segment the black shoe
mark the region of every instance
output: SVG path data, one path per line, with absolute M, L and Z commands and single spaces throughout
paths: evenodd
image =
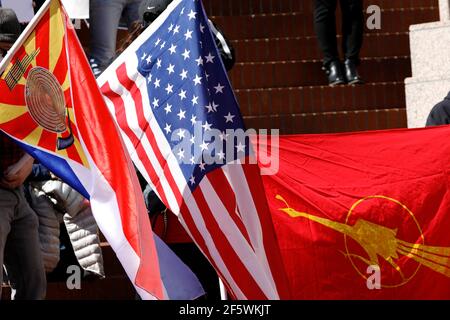
M 334 86 L 342 84 L 345 84 L 345 78 L 342 69 L 341 63 L 338 61 L 334 61 L 329 64 L 329 66 L 325 69 L 328 77 L 329 84 L 330 86 Z
M 364 83 L 359 74 L 358 73 L 356 65 L 352 60 L 347 59 L 344 64 L 345 68 L 345 76 L 348 84 L 352 85 L 357 84 L 362 84 Z

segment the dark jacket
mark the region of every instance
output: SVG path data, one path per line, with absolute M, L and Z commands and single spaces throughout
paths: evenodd
M 214 36 L 217 47 L 221 56 L 221 58 L 226 70 L 229 71 L 231 70 L 235 63 L 235 53 L 234 49 L 228 39 L 224 35 L 220 29 L 210 20 L 208 20 L 210 28 Z
M 432 126 L 445 125 L 450 124 L 450 91 L 447 96 L 444 99 L 444 100 L 435 105 L 431 111 L 427 119 L 426 126 Z
M 40 8 L 45 2 L 45 0 L 34 0 L 36 4 L 35 8 L 34 9 L 34 10 L 36 14 Z

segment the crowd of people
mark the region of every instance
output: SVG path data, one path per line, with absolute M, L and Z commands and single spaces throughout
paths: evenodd
M 55 270 L 60 260 L 61 236 L 62 231 L 69 235 L 69 243 L 73 248 L 78 262 L 88 274 L 104 277 L 99 239 L 95 238 L 89 243 L 84 243 L 95 248 L 90 259 L 86 260 L 75 243 L 77 238 L 98 233 L 87 202 L 78 193 L 62 182 L 49 171 L 26 154 L 4 134 L 0 132 L 0 266 L 4 265 L 5 272 L 0 272 L 0 285 L 5 275 L 13 290 L 13 299 L 44 299 L 46 291 L 46 275 Z M 314 24 L 319 46 L 323 53 L 323 66 L 329 85 L 362 84 L 363 80 L 357 70 L 360 63 L 360 53 L 363 42 L 364 16 L 362 0 L 339 0 L 342 16 L 342 61 L 339 54 L 336 25 L 337 0 L 314 0 Z M 150 25 L 172 0 L 90 0 L 90 41 L 88 55 L 94 75 L 99 76 L 117 57 L 117 31 L 120 24 L 123 20 L 131 33 L 122 46 L 122 49 L 132 42 L 144 29 Z M 145 181 L 141 179 L 143 192 L 153 226 L 157 232 L 199 277 L 210 299 L 219 299 L 219 283 L 215 272 L 179 224 L 174 215 L 170 214 Z M 18 38 L 22 29 L 14 11 L 0 6 L 0 61 Z M 230 71 L 235 62 L 235 51 L 216 25 L 209 21 L 211 29 L 216 37 L 216 42 L 226 69 Z M 71 223 L 82 227 L 83 234 L 73 235 L 70 230 Z M 442 120 L 443 107 L 433 113 L 434 124 Z M 35 12 L 43 4 L 43 0 L 33 1 Z

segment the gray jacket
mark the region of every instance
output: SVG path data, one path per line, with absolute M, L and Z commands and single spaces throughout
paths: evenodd
M 47 272 L 51 272 L 56 266 L 59 261 L 59 252 L 60 246 L 59 235 L 60 231 L 59 228 L 60 222 L 64 222 L 72 244 L 77 260 L 82 268 L 99 276 L 104 278 L 103 258 L 100 245 L 100 239 L 98 233 L 98 227 L 92 214 L 89 202 L 80 194 L 64 182 L 57 180 L 51 180 L 43 182 L 34 182 L 30 184 L 31 206 L 38 215 L 40 224 L 39 231 L 45 267 Z

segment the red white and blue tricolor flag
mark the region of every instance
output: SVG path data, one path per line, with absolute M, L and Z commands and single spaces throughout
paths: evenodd
M 174 0 L 168 7 L 118 59 L 101 75 L 98 81 L 110 111 L 114 115 L 128 149 L 135 164 L 167 207 L 178 216 L 180 221 L 195 242 L 214 267 L 232 297 L 239 299 L 270 299 L 289 298 L 285 273 L 263 187 L 258 166 L 250 163 L 249 141 L 235 141 L 231 132 L 245 130 L 240 111 L 209 27 L 202 3 L 198 0 Z
M 18 143 L 31 155 L 90 200 L 92 211 L 100 229 L 113 249 L 140 296 L 144 299 L 193 299 L 204 293 L 197 279 L 193 274 L 160 239 L 153 235 L 139 184 L 130 158 L 114 121 L 109 113 L 75 32 L 59 0 L 48 0 L 7 55 L 0 65 L 0 129 Z

